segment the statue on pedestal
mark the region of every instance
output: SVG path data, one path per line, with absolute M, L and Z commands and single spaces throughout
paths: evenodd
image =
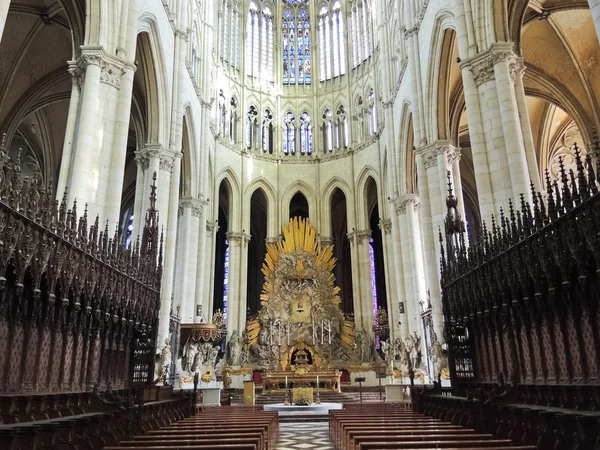
M 240 360 L 242 349 L 242 339 L 237 330 L 234 330 L 229 340 L 228 345 L 228 357 L 227 359 L 229 364 L 233 366 L 240 366 Z

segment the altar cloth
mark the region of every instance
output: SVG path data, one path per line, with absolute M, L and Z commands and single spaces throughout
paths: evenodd
M 307 406 L 298 406 L 291 404 L 286 406 L 282 403 L 277 403 L 275 404 L 270 404 L 264 405 L 264 411 L 278 411 L 280 416 L 291 415 L 295 415 L 299 412 L 318 415 L 321 414 L 328 414 L 330 410 L 339 410 L 343 409 L 343 403 L 328 403 L 314 404 Z

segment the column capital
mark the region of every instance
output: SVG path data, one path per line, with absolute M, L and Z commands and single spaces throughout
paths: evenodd
M 447 154 L 448 158 L 448 163 L 451 167 L 455 162 L 459 162 L 462 156 L 462 149 L 459 147 L 450 147 Z
M 268 237 L 270 238 L 266 238 L 265 241 L 268 244 L 275 244 L 280 241 L 279 237 Z
M 84 74 L 88 66 L 93 65 L 97 66 L 101 69 L 100 82 L 105 83 L 120 89 L 121 76 L 125 73 L 125 68 L 132 69 L 131 63 L 126 62 L 123 58 L 106 54 L 102 46 L 80 46 L 81 54 L 77 60 L 69 62 L 69 71 L 73 76 L 73 66 L 75 66 Z M 80 79 L 81 84 L 84 80 L 81 75 L 77 75 Z
M 394 205 L 397 215 L 405 214 L 407 212 L 408 208 L 412 206 L 415 212 L 418 212 L 420 208 L 420 198 L 415 194 L 408 193 L 397 197 L 390 199 L 390 202 Z
M 433 143 L 429 145 L 416 149 L 416 155 L 420 155 L 422 157 L 424 165 L 426 169 L 436 166 L 438 160 L 438 156 L 443 154 L 450 155 L 450 153 L 454 153 L 457 149 L 447 140 L 438 140 Z
M 387 235 L 391 234 L 392 227 L 392 223 L 391 219 L 387 218 L 389 219 L 380 219 L 378 226 L 379 226 L 380 230 L 384 232 Z
M 208 234 L 208 236 L 213 236 L 213 234 L 217 232 L 219 228 L 218 223 L 217 221 L 207 221 L 206 224 L 206 230 Z
M 241 245 L 245 248 L 250 240 L 251 239 L 251 235 L 247 233 L 243 232 L 235 232 L 231 231 L 231 232 L 226 233 L 226 237 L 230 244 L 236 247 L 240 247 Z
M 179 213 L 182 214 L 184 209 L 191 209 L 191 215 L 195 217 L 200 217 L 208 203 L 207 201 L 202 200 L 191 197 L 182 197 L 179 201 Z
M 357 244 L 359 245 L 369 241 L 371 237 L 371 230 L 366 229 L 368 230 L 354 230 L 346 235 L 348 238 L 352 244 Z
M 478 86 L 495 78 L 494 67 L 498 62 L 508 61 L 510 66 L 518 59 L 513 50 L 513 42 L 497 42 L 491 45 L 489 49 L 478 54 L 470 58 L 463 60 L 460 64 L 461 69 L 468 68 L 473 74 L 475 82 Z
M 320 236 L 320 238 L 319 239 L 322 246 L 333 246 L 333 238 L 331 237 Z

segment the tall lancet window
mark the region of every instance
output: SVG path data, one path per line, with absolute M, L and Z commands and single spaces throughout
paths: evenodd
M 308 10 L 308 0 L 283 0 L 282 43 L 283 85 L 311 85 L 311 45 L 310 24 Z
M 348 120 L 346 110 L 342 104 L 337 110 L 336 115 L 337 116 L 336 120 L 335 133 L 338 145 L 338 148 L 348 148 L 350 144 L 350 134 Z
M 346 70 L 344 28 L 343 17 L 339 0 L 335 0 L 330 8 L 328 4 L 323 5 L 319 13 L 318 31 L 319 47 L 319 71 L 320 81 L 322 82 L 338 76 L 344 75 Z
M 262 133 L 262 152 L 272 154 L 273 152 L 273 126 L 272 121 L 273 117 L 271 111 L 267 108 L 263 114 Z
M 372 53 L 371 12 L 366 0 L 357 0 L 352 3 L 350 16 L 351 24 L 352 56 L 353 69 L 363 62 L 369 59 Z
M 369 94 L 369 105 L 368 109 L 369 129 L 369 135 L 375 135 L 378 130 L 377 108 L 375 95 L 373 89 L 370 89 Z
M 229 64 L 236 69 L 239 69 L 239 22 L 240 20 L 238 6 L 236 0 L 223 0 L 220 21 L 219 38 L 220 56 L 221 60 Z
M 251 149 L 258 148 L 258 134 L 259 127 L 258 120 L 258 111 L 254 106 L 250 106 L 247 114 L 246 129 L 246 148 Z
M 246 74 L 251 77 L 269 81 L 273 81 L 273 13 L 271 8 L 267 5 L 263 6 L 258 1 L 250 1 L 246 27 Z
M 332 113 L 328 108 L 323 115 L 323 136 L 324 148 L 325 152 L 332 152 L 334 148 L 337 148 L 334 142 L 334 129 L 332 119 Z
M 300 121 L 300 153 L 303 155 L 312 155 L 312 128 L 311 119 L 310 115 L 305 111 L 301 116 Z
M 296 151 L 295 139 L 296 129 L 294 121 L 296 121 L 292 112 L 288 112 L 284 118 L 283 131 L 283 153 L 286 155 L 294 155 Z

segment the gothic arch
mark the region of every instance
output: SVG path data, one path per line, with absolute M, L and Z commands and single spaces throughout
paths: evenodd
M 231 167 L 225 167 L 219 174 L 216 179 L 215 188 L 214 192 L 218 192 L 223 181 L 226 180 L 229 193 L 230 202 L 228 216 L 229 230 L 237 230 L 240 223 L 240 208 L 238 207 L 241 197 L 240 183 Z M 214 217 L 218 217 L 218 197 L 214 203 Z
M 149 142 L 166 142 L 169 135 L 169 104 L 167 100 L 169 80 L 167 75 L 166 62 L 162 45 L 162 41 L 155 17 L 147 12 L 141 16 L 138 22 L 138 46 L 135 59 L 139 62 L 136 77 L 141 68 L 144 72 L 146 91 L 148 98 L 148 134 Z
M 331 202 L 332 197 L 337 189 L 341 190 L 346 197 L 346 201 L 348 224 L 349 229 L 355 226 L 354 223 L 354 217 L 355 215 L 353 203 L 351 201 L 353 194 L 351 187 L 342 179 L 336 176 L 327 181 L 322 190 L 321 197 L 323 200 L 321 204 L 321 218 L 328 218 L 328 220 L 322 220 L 321 223 L 322 230 L 319 232 L 324 236 L 331 236 L 332 221 L 330 216 Z
M 252 195 L 259 189 L 261 189 L 267 201 L 267 237 L 275 237 L 278 233 L 275 208 L 277 203 L 277 196 L 274 188 L 268 180 L 263 176 L 252 181 L 252 183 L 246 187 L 244 198 L 244 211 L 250 211 Z M 242 226 L 243 229 L 250 230 L 250 215 L 244 214 Z
M 360 194 L 355 196 L 356 208 L 356 227 L 361 230 L 366 229 L 369 224 L 369 216 L 367 196 L 368 194 L 368 183 L 371 178 L 377 187 L 377 195 L 379 200 L 381 196 L 380 185 L 380 181 L 376 171 L 370 165 L 366 165 L 360 173 L 357 179 L 355 192 Z
M 294 195 L 299 192 L 306 198 L 309 208 L 309 217 L 313 223 L 317 216 L 317 201 L 314 193 L 311 187 L 307 183 L 298 180 L 291 184 L 285 191 L 281 197 L 280 212 L 280 223 L 285 225 L 289 220 L 288 215 L 290 202 Z
M 436 18 L 432 38 L 432 45 L 430 54 L 427 81 L 428 79 L 428 91 L 432 93 L 434 101 L 426 102 L 426 108 L 430 110 L 425 112 L 425 117 L 429 117 L 430 125 L 424 128 L 429 131 L 427 140 L 432 142 L 438 139 L 450 139 L 449 113 L 450 109 L 450 75 L 452 64 L 456 64 L 456 61 L 452 60 L 454 43 L 456 36 L 453 26 L 453 17 L 448 11 L 441 11 Z

